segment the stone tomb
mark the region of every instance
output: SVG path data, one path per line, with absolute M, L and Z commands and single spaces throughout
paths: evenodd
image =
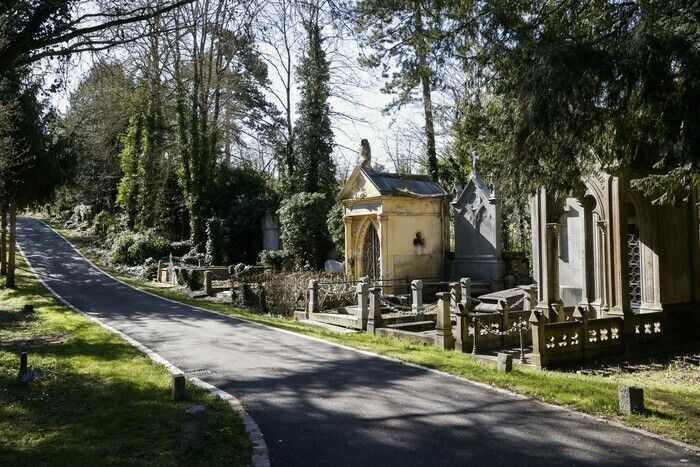
M 357 280 L 363 277 L 382 282 L 386 292 L 390 290 L 392 281 L 404 282 L 408 279 L 442 280 L 444 273 L 445 253 L 447 246 L 448 219 L 447 204 L 448 194 L 435 182 L 426 176 L 396 174 L 376 171 L 367 162 L 357 166 L 340 192 L 338 197 L 344 207 L 345 235 L 345 265 L 348 278 Z
M 503 289 L 504 264 L 502 260 L 501 199 L 497 189 L 491 189 L 482 181 L 477 172 L 478 163 L 475 159 L 471 177 L 464 188 L 459 187 L 455 189 L 454 199 L 451 203 L 454 217 L 455 256 L 452 266 L 452 277 L 469 277 L 475 282 L 486 282 L 490 284 L 489 290 Z

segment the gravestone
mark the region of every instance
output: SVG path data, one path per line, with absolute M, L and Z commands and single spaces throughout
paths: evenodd
M 181 436 L 181 449 L 183 452 L 194 451 L 202 451 L 204 448 L 204 427 L 205 407 L 202 405 L 193 405 L 185 408 Z
M 511 372 L 513 364 L 513 359 L 512 355 L 504 353 L 497 353 L 497 368 L 499 372 Z
M 618 390 L 620 412 L 624 414 L 639 414 L 644 412 L 644 402 L 643 389 L 639 387 L 621 385 Z
M 274 251 L 280 250 L 281 246 L 279 230 L 279 221 L 276 216 L 268 212 L 262 220 L 263 240 L 263 250 Z
M 488 187 L 478 175 L 478 160 L 475 159 L 471 177 L 465 188 L 455 187 L 452 205 L 454 220 L 455 255 L 453 262 L 452 276 L 457 278 L 468 277 L 477 282 L 497 282 L 501 289 L 504 272 L 504 263 L 502 259 L 501 206 L 502 201 L 496 188 L 492 189 Z

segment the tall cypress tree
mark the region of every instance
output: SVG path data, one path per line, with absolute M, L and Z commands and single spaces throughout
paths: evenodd
M 301 61 L 298 71 L 298 77 L 301 84 L 301 97 L 298 109 L 298 116 L 294 131 L 294 152 L 297 164 L 293 180 L 293 190 L 299 192 L 322 193 L 331 200 L 336 190 L 335 165 L 332 159 L 333 143 L 334 139 L 330 119 L 330 107 L 328 101 L 330 94 L 329 82 L 330 78 L 329 64 L 323 46 L 323 41 L 318 24 L 311 23 L 307 28 L 308 36 L 308 48 Z

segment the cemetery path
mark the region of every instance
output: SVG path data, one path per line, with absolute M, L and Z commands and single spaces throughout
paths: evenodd
M 216 314 L 146 294 L 109 277 L 86 261 L 59 235 L 39 221 L 29 218 L 18 219 L 18 239 L 26 257 L 39 276 L 68 303 L 135 339 L 184 370 L 240 398 L 265 435 L 273 465 L 485 465 L 665 465 L 682 463 L 699 464 L 697 454 L 671 443 L 574 413 L 413 366 L 328 344 L 258 324 Z

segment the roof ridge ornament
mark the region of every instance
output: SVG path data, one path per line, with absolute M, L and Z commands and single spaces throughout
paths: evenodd
M 364 167 L 371 167 L 371 149 L 368 139 L 361 139 L 360 150 L 360 155 L 362 159 L 361 166 Z

